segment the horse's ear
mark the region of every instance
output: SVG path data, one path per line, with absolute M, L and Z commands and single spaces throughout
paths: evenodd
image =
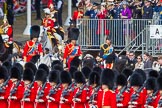
M 3 43 L 2 35 L 0 35 L 0 43 Z

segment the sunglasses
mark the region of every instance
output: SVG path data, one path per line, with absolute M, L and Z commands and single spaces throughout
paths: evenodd
M 140 59 L 142 58 L 138 58 L 136 59 Z

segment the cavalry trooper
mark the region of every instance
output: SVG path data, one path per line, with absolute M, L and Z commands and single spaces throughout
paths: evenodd
M 25 91 L 24 92 L 24 96 L 23 96 L 21 104 L 23 105 L 20 105 L 24 108 L 34 108 L 34 103 L 36 95 L 36 92 L 34 88 L 34 81 L 33 83 L 34 79 L 34 74 L 32 69 L 28 68 L 27 67 L 24 71 L 23 76 L 24 89 Z
M 25 43 L 23 56 L 24 62 L 28 62 L 30 61 L 34 63 L 36 63 L 39 58 L 43 56 L 43 51 L 42 46 L 39 42 L 38 44 L 38 39 L 40 32 L 40 27 L 37 25 L 33 25 L 31 28 L 30 40 Z

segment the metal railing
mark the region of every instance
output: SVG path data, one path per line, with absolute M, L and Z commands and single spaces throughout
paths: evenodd
M 111 38 L 112 43 L 115 48 L 115 49 L 121 51 L 123 48 L 123 52 L 124 50 L 128 50 L 133 47 L 138 51 L 139 49 L 143 51 L 147 51 L 153 54 L 157 54 L 155 53 L 160 51 L 158 51 L 156 50 L 156 46 L 158 50 L 160 47 L 162 50 L 162 46 L 159 45 L 162 44 L 162 39 L 158 39 L 158 41 L 156 41 L 154 45 L 152 44 L 156 39 L 150 39 L 149 34 L 150 33 L 149 26 L 152 25 L 159 25 L 162 21 L 154 19 L 78 19 L 77 22 L 78 25 L 77 25 L 80 30 L 80 35 L 78 41 L 82 48 L 82 50 L 99 50 L 99 46 L 105 42 L 105 37 L 108 36 Z M 153 53 L 151 49 L 155 49 L 155 51 Z M 143 48 L 142 49 L 138 47 L 140 46 Z

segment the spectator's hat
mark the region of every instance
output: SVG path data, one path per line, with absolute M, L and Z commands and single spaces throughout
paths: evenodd
M 66 83 L 70 84 L 72 82 L 71 78 L 70 73 L 66 71 L 62 71 L 60 75 L 60 82 L 62 83 Z
M 53 82 L 57 83 L 59 79 L 58 76 L 58 71 L 54 70 L 50 72 L 49 75 L 49 82 Z
M 111 69 L 104 69 L 101 75 L 101 84 L 103 85 L 107 85 L 109 89 L 113 89 L 114 83 L 115 74 L 114 73 Z
M 105 6 L 106 4 L 107 3 L 103 2 L 102 1 L 101 6 Z
M 70 28 L 69 36 L 70 40 L 78 40 L 78 39 L 80 32 L 78 28 L 72 28 L 71 30 Z
M 91 74 L 90 72 L 89 79 L 89 85 L 95 84 L 98 85 L 100 84 L 100 77 L 98 73 L 96 72 L 92 72 Z
M 75 71 L 74 78 L 75 82 L 78 83 L 85 83 L 85 77 L 82 72 L 78 71 L 76 73 Z
M 46 9 L 43 9 L 45 14 L 46 14 L 50 15 L 51 13 L 49 8 L 44 8 Z
M 8 77 L 8 71 L 6 67 L 4 66 L 0 66 L 0 79 L 2 79 L 6 80 Z
M 122 1 L 121 4 L 124 5 L 128 5 L 128 2 L 126 1 Z
M 152 0 L 145 0 L 145 2 L 150 2 L 151 4 Z
M 11 75 L 11 78 L 15 78 L 19 80 L 21 79 L 21 74 L 20 70 L 16 67 L 12 67 L 10 71 Z
M 125 75 L 124 74 L 120 74 L 117 76 L 116 83 L 118 85 L 119 85 L 123 86 L 127 84 L 127 79 Z
M 46 82 L 47 75 L 45 71 L 46 70 L 40 69 L 38 69 L 36 73 L 35 80 L 38 81 L 42 81 L 43 83 Z
M 156 79 L 152 77 L 151 77 L 147 79 L 146 85 L 146 89 L 149 90 L 155 90 L 156 86 L 157 86 L 156 81 Z
M 162 90 L 162 77 L 160 77 L 157 79 L 158 89 L 161 90 Z
M 40 26 L 36 25 L 33 25 L 30 30 L 30 39 L 32 40 L 34 38 L 38 38 L 40 33 Z
M 23 80 L 27 80 L 32 82 L 34 78 L 34 74 L 32 69 L 30 68 L 26 68 L 24 71 L 23 76 Z
M 142 80 L 142 76 L 140 74 L 136 73 L 134 73 L 131 77 L 130 82 L 131 86 L 142 86 L 143 82 Z
M 101 4 L 94 2 L 93 1 L 93 6 L 99 6 Z
M 114 2 L 109 2 L 107 5 L 109 6 L 114 5 Z

